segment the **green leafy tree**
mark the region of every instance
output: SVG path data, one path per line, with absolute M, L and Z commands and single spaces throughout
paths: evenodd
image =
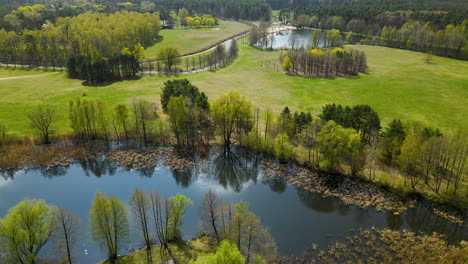
M 283 69 L 289 72 L 292 67 L 292 63 L 289 57 L 290 56 L 285 56 L 283 60 L 283 64 L 282 65 Z
M 237 132 L 241 136 L 248 133 L 253 128 L 253 110 L 251 102 L 247 100 L 247 98 L 236 91 L 232 91 L 223 95 L 212 103 L 212 117 L 217 129 L 218 134 L 222 137 L 223 143 L 226 147 L 230 146 L 233 133 Z
M 180 96 L 178 97 L 171 97 L 167 108 L 168 108 L 169 121 L 173 132 L 176 137 L 177 143 L 180 147 L 182 141 L 181 138 L 184 128 L 185 127 L 189 117 L 189 111 L 185 105 L 184 99 Z
M 188 207 L 192 205 L 192 201 L 185 196 L 181 194 L 177 194 L 177 195 L 169 198 L 170 206 L 171 206 L 169 222 L 169 228 L 170 232 L 169 236 L 170 240 L 175 240 L 180 239 L 181 236 L 180 229 L 183 224 L 183 216 L 188 208 Z
M 235 244 L 225 240 L 221 242 L 221 243 L 215 254 L 211 254 L 204 258 L 200 258 L 194 261 L 194 260 L 190 261 L 190 264 L 245 264 L 245 259 Z
M 289 143 L 289 138 L 287 134 L 285 133 L 281 133 L 276 136 L 275 141 L 275 150 L 276 154 L 280 160 L 280 161 L 284 162 L 289 160 L 292 157 L 293 153 L 292 148 Z
M 209 106 L 208 99 L 205 93 L 200 91 L 197 87 L 190 83 L 190 81 L 186 79 L 176 79 L 174 80 L 169 80 L 165 82 L 162 90 L 161 99 L 161 104 L 164 112 L 167 112 L 167 108 L 170 98 L 173 97 L 182 96 L 184 99 L 189 101 L 191 105 L 195 105 L 199 107 L 204 110 L 209 110 Z
M 92 206 L 89 212 L 89 217 L 91 237 L 92 241 L 99 245 L 103 249 L 107 251 L 108 258 L 112 263 L 116 263 L 120 250 L 126 245 L 126 241 L 129 236 L 129 223 L 126 209 L 124 204 L 115 197 L 106 197 L 98 191 L 95 196 Z
M 49 205 L 42 200 L 31 200 L 25 199 L 17 205 L 9 210 L 7 215 L 0 221 L 0 229 L 1 245 L 8 253 L 7 257 L 12 263 L 31 264 L 37 263 L 37 259 L 40 252 L 50 239 L 57 225 L 57 208 Z
M 181 63 L 180 54 L 177 48 L 169 47 L 164 47 L 159 50 L 159 51 L 157 55 L 157 59 L 161 61 L 166 67 L 168 71 L 168 72 L 172 72 L 174 66 L 175 66 Z
M 354 162 L 358 163 L 357 159 L 364 155 L 359 151 L 363 150 L 359 135 L 354 129 L 349 128 L 345 128 L 337 124 L 333 121 L 328 121 L 324 127 L 319 132 L 317 140 L 318 147 L 322 155 L 326 167 L 330 170 L 334 170 L 339 168 L 341 164 L 347 161 L 353 170 L 357 171 L 359 166 Z

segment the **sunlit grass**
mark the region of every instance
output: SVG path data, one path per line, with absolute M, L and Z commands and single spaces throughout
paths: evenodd
M 468 62 L 439 57 L 435 57 L 432 64 L 424 63 L 424 54 L 410 51 L 372 46 L 353 46 L 367 52 L 369 72 L 353 78 L 321 79 L 311 79 L 291 76 L 281 73 L 278 61 L 279 52 L 260 51 L 243 44 L 244 39 L 239 40 L 240 56 L 229 67 L 215 72 L 202 72 L 197 74 L 163 77 L 155 75 L 145 76 L 138 80 L 123 81 L 103 86 L 84 86 L 80 80 L 67 79 L 66 73 L 42 75 L 37 71 L 29 71 L 0 69 L 0 78 L 12 76 L 38 74 L 37 77 L 20 79 L 0 80 L 0 122 L 4 122 L 10 132 L 22 135 L 32 135 L 26 115 L 36 105 L 43 103 L 49 104 L 57 109 L 59 119 L 55 126 L 57 133 L 70 132 L 68 121 L 68 101 L 85 94 L 90 98 L 100 98 L 112 106 L 118 103 L 129 103 L 133 97 L 141 97 L 159 102 L 161 89 L 166 80 L 176 78 L 187 78 L 207 94 L 211 100 L 231 90 L 237 90 L 246 95 L 257 106 L 274 110 L 279 112 L 286 105 L 295 110 L 310 111 L 316 114 L 320 112 L 322 105 L 329 103 L 339 103 L 345 105 L 368 104 L 377 111 L 382 118 L 384 124 L 394 118 L 421 122 L 426 125 L 438 127 L 444 132 L 451 132 L 459 128 L 468 129 L 468 119 L 464 116 L 468 111 Z

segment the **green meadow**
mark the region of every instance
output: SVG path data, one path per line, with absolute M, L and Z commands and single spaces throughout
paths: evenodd
M 205 48 L 229 37 L 249 29 L 249 26 L 246 25 L 239 22 L 221 20 L 218 26 L 211 28 L 185 28 L 169 30 L 161 30 L 159 38 L 155 41 L 153 45 L 146 48 L 146 58 L 155 58 L 160 48 L 167 47 L 173 47 L 178 49 L 181 54 L 185 54 L 197 51 Z
M 378 112 L 385 123 L 395 118 L 420 122 L 450 132 L 459 128 L 468 129 L 468 119 L 465 115 L 468 111 L 468 62 L 434 56 L 431 64 L 424 63 L 425 54 L 410 51 L 373 46 L 351 46 L 351 48 L 366 50 L 369 69 L 368 73 L 349 78 L 323 79 L 313 79 L 286 75 L 280 70 L 279 52 L 260 51 L 243 44 L 240 39 L 240 55 L 231 65 L 218 71 L 168 77 L 155 75 L 147 75 L 138 80 L 124 81 L 102 86 L 84 86 L 81 81 L 68 79 L 65 73 L 52 73 L 34 70 L 22 70 L 0 69 L 0 121 L 6 125 L 9 132 L 21 135 L 31 135 L 26 115 L 37 105 L 44 103 L 51 105 L 56 109 L 60 119 L 55 126 L 58 133 L 69 132 L 67 112 L 69 100 L 85 95 L 89 98 L 99 98 L 105 101 L 111 106 L 124 102 L 129 103 L 135 97 L 142 97 L 159 102 L 159 97 L 164 81 L 174 78 L 187 78 L 207 94 L 211 100 L 231 90 L 238 90 L 261 108 L 279 111 L 286 105 L 293 109 L 318 113 L 323 105 L 329 103 L 338 103 L 346 105 L 368 104 Z

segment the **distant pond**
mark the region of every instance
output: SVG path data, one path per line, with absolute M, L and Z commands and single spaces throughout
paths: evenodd
M 282 31 L 268 35 L 265 39 L 260 40 L 255 46 L 259 48 L 266 49 L 272 49 L 276 50 L 285 49 L 306 49 L 311 47 L 312 41 L 312 35 L 313 29 L 295 29 L 293 30 L 288 30 Z M 318 45 L 319 49 L 324 47 L 323 41 L 319 41 Z
M 280 253 L 285 255 L 300 254 L 314 243 L 324 248 L 329 242 L 351 235 L 353 230 L 375 227 L 380 229 L 385 228 L 429 233 L 436 232 L 446 235 L 452 242 L 468 238 L 468 230 L 462 226 L 454 224 L 432 213 L 427 204 L 422 203 L 400 215 L 378 212 L 374 209 L 364 209 L 351 205 L 347 205 L 337 198 L 323 198 L 318 194 L 295 188 L 282 179 L 266 180 L 259 164 L 260 158 L 249 152 L 234 149 L 233 156 L 211 154 L 208 164 L 200 168 L 177 171 L 158 166 L 151 170 L 137 171 L 126 171 L 103 159 L 85 162 L 64 168 L 60 167 L 50 171 L 34 170 L 26 172 L 18 172 L 12 175 L 0 177 L 0 217 L 4 216 L 9 209 L 25 198 L 43 199 L 47 202 L 67 209 L 79 216 L 83 223 L 82 239 L 79 245 L 77 263 L 89 264 L 103 260 L 106 256 L 96 245 L 91 242 L 88 233 L 88 214 L 94 194 L 98 190 L 127 202 L 132 191 L 136 188 L 147 190 L 153 189 L 167 197 L 180 193 L 190 198 L 194 203 L 186 213 L 182 233 L 184 239 L 189 240 L 198 233 L 199 218 L 198 213 L 199 204 L 208 188 L 214 189 L 222 200 L 236 202 L 241 200 L 248 202 L 250 210 L 256 214 L 269 229 L 277 242 Z M 143 246 L 133 231 L 128 250 Z

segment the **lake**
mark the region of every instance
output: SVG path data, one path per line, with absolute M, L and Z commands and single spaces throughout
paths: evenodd
M 310 48 L 312 41 L 312 32 L 315 30 L 309 29 L 297 29 L 293 30 L 286 30 L 271 34 L 266 37 L 266 39 L 262 40 L 254 46 L 262 49 L 271 48 L 275 50 L 286 49 L 299 49 L 303 48 L 305 49 Z M 324 44 L 321 40 L 318 45 L 319 48 L 323 48 Z M 271 39 L 273 39 L 273 43 L 271 43 Z
M 117 167 L 104 159 L 81 163 L 64 168 L 57 168 L 51 171 L 33 170 L 26 172 L 16 172 L 13 177 L 0 177 L 0 216 L 4 216 L 9 209 L 25 198 L 43 199 L 47 202 L 67 209 L 80 217 L 83 223 L 82 239 L 77 252 L 77 263 L 95 263 L 105 258 L 105 253 L 89 240 L 87 233 L 88 221 L 88 213 L 96 189 L 127 203 L 133 189 L 154 190 L 167 197 L 180 193 L 186 195 L 194 202 L 185 215 L 182 231 L 183 238 L 188 240 L 197 234 L 199 222 L 198 207 L 207 189 L 212 188 L 222 200 L 236 202 L 242 200 L 248 203 L 251 211 L 255 213 L 268 228 L 277 242 L 280 254 L 300 254 L 314 243 L 324 248 L 330 241 L 345 237 L 357 229 L 388 228 L 395 230 L 407 230 L 427 233 L 438 232 L 444 234 L 453 242 L 468 238 L 468 230 L 462 226 L 450 222 L 432 213 L 428 203 L 420 202 L 413 208 L 400 215 L 378 212 L 373 209 L 364 209 L 351 205 L 347 205 L 336 198 L 322 198 L 319 194 L 297 189 L 281 179 L 266 180 L 255 156 L 251 153 L 235 149 L 234 155 L 229 158 L 223 155 L 211 154 L 208 164 L 196 169 L 173 171 L 161 166 L 146 171 L 126 171 Z M 142 245 L 133 231 L 129 249 L 142 247 Z

